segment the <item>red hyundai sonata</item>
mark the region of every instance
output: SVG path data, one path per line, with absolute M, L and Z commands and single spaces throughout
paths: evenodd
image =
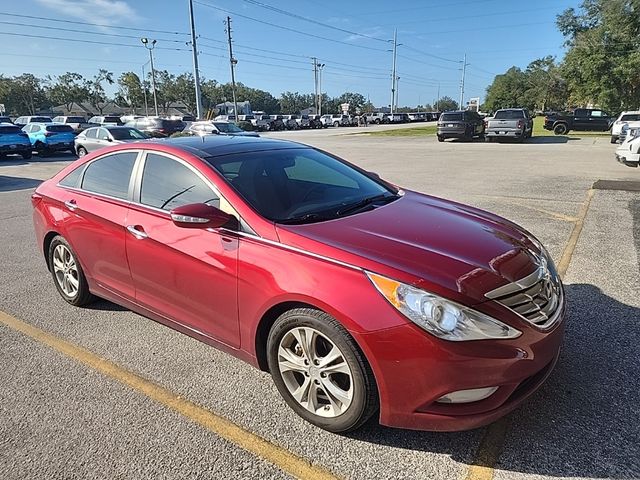
M 505 219 L 468 206 L 401 189 L 331 154 L 297 143 L 257 138 L 207 136 L 113 146 L 83 157 L 40 186 L 32 196 L 36 236 L 57 290 L 66 301 L 79 307 L 101 296 L 225 351 L 271 373 L 278 390 L 296 413 L 319 427 L 338 433 L 355 429 L 376 413 L 381 424 L 402 428 L 450 431 L 468 429 L 489 423 L 511 411 L 542 384 L 556 363 L 563 335 L 565 308 L 563 285 L 546 250 L 530 233 Z

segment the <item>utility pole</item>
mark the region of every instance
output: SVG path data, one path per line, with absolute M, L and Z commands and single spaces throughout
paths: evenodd
M 226 22 L 228 38 L 229 50 L 229 54 L 231 71 L 232 87 L 232 92 L 234 107 L 234 111 L 236 122 L 239 120 L 236 95 L 235 74 L 234 70 L 237 63 L 237 60 L 233 57 L 232 46 L 232 39 L 231 20 L 230 16 L 227 16 L 227 20 Z
M 146 62 L 146 63 L 142 65 L 142 80 L 141 84 L 143 91 L 144 98 L 145 112 L 145 116 L 148 116 L 148 105 L 146 88 L 145 81 L 145 65 L 150 62 Z
M 395 102 L 396 100 L 395 108 L 396 112 L 398 110 L 399 92 L 399 84 L 400 76 L 396 76 L 396 87 Z
M 150 60 L 152 77 L 153 97 L 154 99 L 155 115 L 159 116 L 158 110 L 157 95 L 156 91 L 155 70 L 153 60 L 153 54 L 152 52 L 157 42 L 155 39 L 151 41 L 148 38 L 144 37 L 140 40 L 148 50 L 150 55 Z
M 318 115 L 322 115 L 322 101 L 323 97 L 322 90 L 322 69 L 324 68 L 325 64 L 319 64 L 318 66 L 319 78 L 319 86 L 318 107 Z
M 459 109 L 463 111 L 464 92 L 465 76 L 467 63 L 466 60 L 466 53 L 463 58 L 462 75 L 460 87 L 460 98 Z
M 314 74 L 314 107 L 316 111 L 317 114 L 318 110 L 318 62 L 316 57 L 312 57 L 313 68 Z
M 397 45 L 397 27 L 394 31 L 394 35 L 393 44 L 394 42 L 393 51 L 393 61 L 392 72 L 391 103 L 391 114 L 395 113 L 394 112 L 395 97 L 396 85 L 396 67 Z
M 440 111 L 439 107 L 440 95 L 440 83 L 438 83 L 437 92 L 436 113 Z
M 193 8 L 193 1 L 189 0 L 189 9 L 191 32 L 191 41 L 193 60 L 194 78 L 196 102 L 196 117 L 198 120 L 202 119 L 202 106 L 198 62 L 196 38 Z

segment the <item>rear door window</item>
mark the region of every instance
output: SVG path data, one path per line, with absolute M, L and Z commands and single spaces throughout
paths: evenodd
M 85 131 L 85 137 L 90 139 L 94 139 L 97 138 L 97 134 L 98 130 L 97 128 L 92 128 Z
M 128 198 L 129 186 L 132 172 L 138 153 L 139 152 L 118 152 L 100 158 L 90 163 L 86 168 L 82 183 L 82 189 L 86 190 L 90 192 L 98 193 L 125 200 Z

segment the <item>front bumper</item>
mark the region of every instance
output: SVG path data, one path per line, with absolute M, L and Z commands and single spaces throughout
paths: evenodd
M 625 150 L 621 151 L 618 149 L 615 154 L 616 160 L 621 163 L 627 166 L 637 168 L 640 162 L 640 153 L 633 154 L 629 150 Z
M 523 327 L 521 337 L 511 340 L 491 340 L 460 342 L 447 342 L 431 336 L 415 325 L 409 324 L 362 335 L 359 341 L 372 362 L 380 395 L 380 423 L 388 426 L 415 430 L 456 431 L 473 429 L 490 423 L 512 411 L 541 386 L 552 371 L 558 358 L 563 337 L 565 308 L 563 303 L 560 320 L 549 332 L 543 332 L 531 326 Z M 485 399 L 470 403 L 438 403 L 438 399 L 452 392 L 498 386 L 497 391 Z

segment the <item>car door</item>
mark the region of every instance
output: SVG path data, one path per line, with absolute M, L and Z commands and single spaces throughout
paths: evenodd
M 575 109 L 573 116 L 573 128 L 577 130 L 590 130 L 590 120 L 589 111 L 586 109 Z
M 608 114 L 600 110 L 591 110 L 590 113 L 589 122 L 590 126 L 590 130 L 599 131 L 606 131 L 609 126 L 609 121 Z
M 127 222 L 129 231 L 126 242 L 127 254 L 138 303 L 192 330 L 237 348 L 240 344 L 239 333 L 237 296 L 238 238 L 219 230 L 194 228 L 188 229 L 176 226 L 170 218 L 170 210 L 182 205 L 194 203 L 207 203 L 237 216 L 226 201 L 215 192 L 210 182 L 186 162 L 178 158 L 154 152 L 148 152 L 139 173 L 138 185 Z
M 134 300 L 134 292 L 125 250 L 125 224 L 128 212 L 130 196 L 133 190 L 131 175 L 140 152 L 139 150 L 114 152 L 100 157 L 79 168 L 83 169 L 82 174 L 75 181 L 68 183 L 63 179 L 60 183 L 61 187 L 66 187 L 62 199 L 63 209 L 66 213 L 64 220 L 65 235 L 80 258 L 83 268 L 100 287 L 130 300 Z M 74 171 L 67 177 L 72 178 Z

